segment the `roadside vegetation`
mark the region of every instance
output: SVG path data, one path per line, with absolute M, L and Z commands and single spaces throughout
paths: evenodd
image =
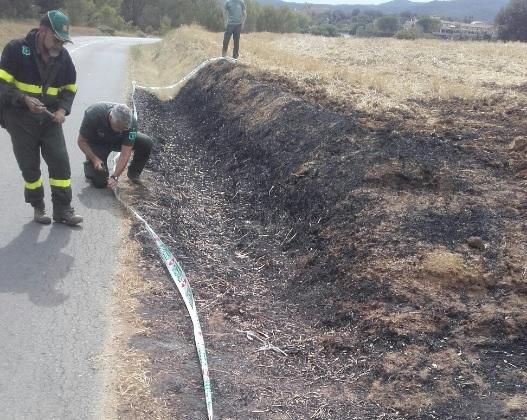
M 12 39 L 24 37 L 29 30 L 38 26 L 38 18 L 33 19 L 14 20 L 6 19 L 0 19 L 0 47 L 2 47 Z M 82 26 L 75 26 L 71 28 L 71 34 L 74 36 L 84 36 L 103 35 L 100 29 L 94 27 Z M 117 32 L 115 35 L 129 36 L 131 33 Z
M 240 62 L 259 72 L 272 72 L 295 82 L 299 88 L 315 98 L 326 98 L 334 102 L 337 107 L 354 109 L 374 114 L 397 112 L 421 115 L 427 111 L 420 106 L 419 101 L 427 99 L 456 99 L 472 101 L 504 101 L 512 105 L 525 100 L 525 93 L 515 88 L 524 84 L 527 73 L 524 63 L 527 45 L 520 43 L 497 44 L 491 43 L 458 42 L 454 43 L 436 40 L 421 40 L 414 42 L 393 39 L 325 38 L 307 35 L 256 33 L 242 36 Z M 180 79 L 205 59 L 218 56 L 221 51 L 222 34 L 206 31 L 196 26 L 185 26 L 168 34 L 161 43 L 133 48 L 132 77 L 145 86 L 169 85 Z M 175 92 L 160 92 L 167 96 Z
M 12 39 L 24 36 L 31 28 L 35 26 L 35 22 L 30 20 L 24 21 L 0 20 L 0 45 L 3 49 L 3 46 Z

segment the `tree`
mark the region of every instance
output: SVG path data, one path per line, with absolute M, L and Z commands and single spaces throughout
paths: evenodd
M 16 10 L 11 0 L 0 0 L 0 17 L 9 18 L 14 17 L 16 14 Z
M 398 31 L 399 27 L 399 19 L 395 16 L 384 16 L 375 20 L 375 26 L 380 35 L 387 36 L 392 36 Z
M 408 11 L 404 11 L 399 14 L 401 22 L 403 22 L 410 21 L 414 16 L 414 14 L 412 12 Z
M 213 31 L 220 31 L 224 29 L 223 20 L 223 16 L 221 8 L 217 1 L 218 0 L 196 0 L 195 3 L 193 21 L 203 26 L 207 29 Z
M 95 5 L 92 0 L 65 0 L 65 8 L 68 15 L 72 24 L 77 25 L 85 24 L 89 21 L 91 16 L 95 13 Z
M 144 8 L 146 4 L 146 0 L 123 0 L 121 7 L 121 15 L 127 22 L 131 22 L 135 25 L 139 25 L 139 21 L 142 15 Z
M 35 17 L 34 15 L 33 0 L 0 0 L 0 17 L 14 18 Z
M 498 38 L 507 41 L 527 41 L 527 0 L 511 0 L 508 5 L 501 9 L 496 18 L 496 24 L 498 27 Z
M 153 5 L 147 4 L 144 8 L 139 20 L 139 25 L 146 30 L 148 27 L 156 29 L 159 28 L 162 15 L 161 14 L 161 10 Z M 174 22 L 173 18 L 171 22 Z
M 256 0 L 245 0 L 246 5 L 247 15 L 244 30 L 248 32 L 253 32 L 257 30 L 257 26 L 259 17 L 260 16 L 262 7 L 260 5 Z
M 170 31 L 172 24 L 171 18 L 166 15 L 162 17 L 160 21 L 160 31 L 162 35 L 163 35 Z
M 106 3 L 96 14 L 97 24 L 110 27 L 111 28 L 120 29 L 124 27 L 124 20 L 118 13 L 117 9 Z
M 439 30 L 441 26 L 441 22 L 439 19 L 428 17 L 423 17 L 418 20 L 417 23 L 424 33 L 431 33 L 439 31 Z
M 65 1 L 63 0 L 35 0 L 35 5 L 37 6 L 38 10 L 40 13 L 44 13 L 50 10 L 62 9 L 64 6 Z

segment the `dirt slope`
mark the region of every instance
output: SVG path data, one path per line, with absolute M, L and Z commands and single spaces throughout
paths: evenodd
M 526 129 L 520 110 L 508 110 L 505 103 L 475 104 L 460 102 L 423 103 L 436 118 L 433 126 L 405 115 L 374 119 L 349 109 L 338 112 L 311 95 L 299 96 L 299 89 L 283 79 L 250 73 L 246 68 L 225 63 L 207 67 L 169 103 L 143 93 L 137 97 L 143 130 L 159 139 L 150 167 L 150 181 L 135 204 L 179 256 L 197 294 L 209 351 L 218 417 L 224 419 L 481 418 L 524 418 L 527 414 L 526 314 L 525 187 L 521 170 L 527 143 L 520 136 Z M 198 368 L 185 362 L 192 386 L 185 386 L 178 371 L 182 353 L 168 347 L 173 337 L 189 336 L 185 357 L 193 358 L 189 323 L 174 292 L 150 297 L 143 301 L 152 326 L 147 345 L 140 336 L 135 344 L 152 353 L 152 379 L 178 418 L 203 418 Z M 243 331 L 263 332 L 269 342 L 288 354 L 261 349 L 261 343 L 244 335 Z M 155 253 L 142 231 L 135 232 L 145 242 L 145 256 L 155 268 Z M 150 269 L 150 277 L 163 277 L 160 269 Z

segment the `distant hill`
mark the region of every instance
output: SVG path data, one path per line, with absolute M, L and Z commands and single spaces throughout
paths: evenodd
M 337 10 L 350 11 L 354 9 L 369 10 L 377 10 L 385 14 L 394 14 L 408 11 L 420 15 L 446 16 L 459 19 L 471 17 L 475 20 L 480 20 L 492 22 L 500 9 L 508 4 L 509 0 L 459 0 L 439 1 L 437 0 L 426 3 L 413 2 L 408 0 L 393 0 L 376 6 L 355 4 L 340 5 L 313 4 L 286 2 L 279 0 L 257 0 L 261 5 L 271 5 L 279 7 L 286 6 L 296 10 L 302 10 L 308 7 L 315 11 L 322 12 L 330 10 Z

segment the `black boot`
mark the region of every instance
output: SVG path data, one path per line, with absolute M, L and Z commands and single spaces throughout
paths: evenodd
M 127 173 L 127 177 L 129 181 L 135 184 L 141 184 L 140 175 L 140 173 L 135 172 L 128 170 Z
M 64 207 L 66 208 L 54 209 L 53 214 L 53 220 L 58 223 L 63 223 L 70 226 L 75 226 L 83 222 L 83 217 L 75 214 L 73 207 Z
M 37 223 L 41 224 L 48 225 L 51 223 L 51 218 L 45 214 L 45 207 L 44 203 L 40 203 L 37 205 L 33 206 L 34 208 L 34 221 Z

